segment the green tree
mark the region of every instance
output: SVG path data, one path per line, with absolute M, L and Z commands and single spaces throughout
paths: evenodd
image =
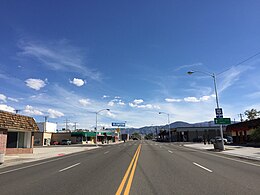
M 254 130 L 252 134 L 251 133 L 250 137 L 252 140 L 252 141 L 256 142 L 260 142 L 260 127 L 258 127 L 258 128 Z
M 247 120 L 252 120 L 258 118 L 258 117 L 260 113 L 260 111 L 258 111 L 255 109 L 250 109 L 252 110 L 247 110 L 243 113 L 247 116 Z

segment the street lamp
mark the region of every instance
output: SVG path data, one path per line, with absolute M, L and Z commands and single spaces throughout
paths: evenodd
M 96 112 L 96 146 L 98 146 L 97 139 L 97 127 L 98 113 L 99 113 L 106 110 L 106 111 L 110 111 L 110 109 L 102 109 Z
M 206 72 L 202 71 L 189 71 L 187 72 L 190 76 L 191 75 L 194 73 L 198 72 L 204 74 L 205 74 L 212 77 L 214 82 L 214 88 L 215 92 L 216 100 L 217 109 L 219 109 L 219 102 L 217 90 L 216 79 L 216 75 L 213 73 Z M 223 133 L 223 128 L 221 123 L 220 128 L 221 144 L 223 146 L 221 146 L 223 150 L 225 150 L 224 146 Z
M 170 127 L 169 113 L 161 112 L 158 113 L 161 114 L 166 114 L 168 118 L 168 123 L 169 137 L 169 143 L 171 140 Z

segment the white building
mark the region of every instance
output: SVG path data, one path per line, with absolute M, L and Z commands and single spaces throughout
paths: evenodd
M 39 122 L 38 124 L 37 122 L 37 126 L 39 127 L 40 132 L 55 133 L 56 133 L 57 128 L 57 124 L 56 123 L 46 122 Z

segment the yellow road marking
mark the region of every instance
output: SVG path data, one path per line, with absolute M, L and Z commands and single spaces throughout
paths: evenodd
M 132 167 L 138 154 L 139 154 L 141 147 L 141 145 L 139 145 L 134 155 L 133 159 L 132 159 L 128 168 L 119 187 L 116 193 L 116 195 L 120 195 L 125 185 L 126 181 L 128 177 Z
M 124 195 L 128 195 L 130 191 L 131 186 L 133 179 L 136 167 L 140 152 L 141 148 L 141 144 L 140 147 L 138 151 L 138 154 L 137 154 L 135 162 L 132 169 L 131 173 L 129 177 L 128 183 L 125 190 Z

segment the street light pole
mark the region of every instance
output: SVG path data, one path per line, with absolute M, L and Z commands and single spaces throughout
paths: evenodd
M 161 114 L 166 114 L 168 118 L 168 124 L 169 138 L 169 143 L 171 141 L 171 137 L 170 128 L 170 124 L 169 113 L 161 112 L 158 113 Z
M 98 117 L 98 113 L 99 113 L 106 110 L 109 111 L 111 110 L 109 109 L 102 109 L 100 110 L 95 113 L 96 115 L 96 146 L 98 146 L 97 139 L 97 125 Z
M 216 99 L 216 103 L 218 110 L 219 108 L 219 102 L 217 88 L 216 79 L 216 75 L 214 73 L 210 73 L 201 71 L 188 71 L 187 73 L 190 75 L 196 72 L 198 72 L 208 75 L 212 77 L 214 82 L 214 88 Z M 223 133 L 223 127 L 221 123 L 220 128 L 221 144 L 222 149 L 225 150 L 224 146 Z

